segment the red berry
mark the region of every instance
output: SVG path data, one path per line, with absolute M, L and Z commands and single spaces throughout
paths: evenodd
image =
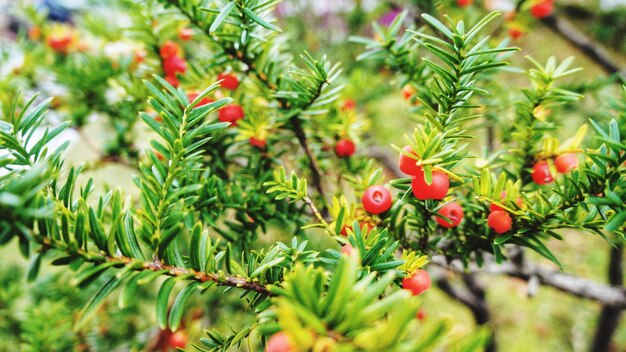
M 412 177 L 412 191 L 415 197 L 420 200 L 432 199 L 439 200 L 443 199 L 447 195 L 449 188 L 449 178 L 445 172 L 438 170 L 433 170 L 432 175 L 432 181 L 430 185 L 426 184 L 424 174 Z
M 237 126 L 237 121 L 244 118 L 245 115 L 242 107 L 236 104 L 230 104 L 232 105 L 227 105 L 220 109 L 218 116 L 219 121 L 224 122 L 230 122 L 233 126 Z
M 424 309 L 420 309 L 416 314 L 416 318 L 420 321 L 424 321 L 427 317 L 427 314 L 425 310 Z
M 187 345 L 188 339 L 186 334 L 182 331 L 177 331 L 169 336 L 168 343 L 169 347 L 173 349 L 179 348 L 183 348 Z
M 179 85 L 179 81 L 176 75 L 174 74 L 168 74 L 165 76 L 165 80 L 173 86 L 176 87 L 180 86 Z
M 352 156 L 355 152 L 356 150 L 356 146 L 354 142 L 348 139 L 341 139 L 336 143 L 335 147 L 335 151 L 338 157 L 348 157 Z
M 404 278 L 402 281 L 402 285 L 404 289 L 411 291 L 414 296 L 420 295 L 431 287 L 431 280 L 430 276 L 427 271 L 419 269 L 412 276 Z
M 558 172 L 563 173 L 567 173 L 574 169 L 578 166 L 578 159 L 576 155 L 572 153 L 566 153 L 559 156 L 555 158 L 554 163 L 556 168 Z
M 416 92 L 414 87 L 410 86 L 411 85 L 407 85 L 402 88 L 402 95 L 405 100 L 409 101 Z
M 514 27 L 510 27 L 508 30 L 508 35 L 514 40 L 516 40 L 520 38 L 524 33 L 522 29 Z
M 267 343 L 267 346 L 265 352 L 290 352 L 294 351 L 289 339 L 288 335 L 284 332 L 278 332 L 270 337 Z
M 500 210 L 497 210 L 490 213 L 487 220 L 488 226 L 494 230 L 497 234 L 502 234 L 510 230 L 512 226 L 512 220 L 508 213 Z
M 259 149 L 265 149 L 266 145 L 266 141 L 267 140 L 254 137 L 250 137 L 249 139 L 249 143 L 250 145 Z
M 532 6 L 530 10 L 532 16 L 539 19 L 542 18 L 546 17 L 552 14 L 553 10 L 553 4 L 552 0 L 546 0 L 537 3 Z
M 404 173 L 408 175 L 414 176 L 418 176 L 423 175 L 423 171 L 421 166 L 416 165 L 417 160 L 410 157 L 402 153 L 400 153 L 398 165 L 400 170 Z M 411 146 L 407 145 L 402 149 L 406 152 L 413 155 L 418 155 L 414 151 Z
M 356 251 L 354 247 L 350 244 L 345 244 L 347 245 L 342 246 L 341 250 L 339 251 L 343 254 L 348 256 L 352 256 L 355 252 Z
M 389 210 L 392 204 L 392 199 L 390 191 L 383 187 L 384 186 L 376 185 L 368 188 L 364 193 L 362 197 L 362 203 L 365 210 L 370 213 L 375 214 L 379 214 Z
M 471 0 L 456 0 L 457 5 L 460 7 L 466 7 L 472 4 L 473 1 Z
M 192 29 L 188 28 L 181 28 L 178 33 L 179 38 L 184 41 L 188 41 L 189 40 L 193 37 L 194 33 Z
M 67 54 L 68 50 L 69 52 L 69 47 L 73 40 L 72 36 L 69 34 L 66 35 L 61 37 L 49 37 L 47 41 L 48 46 L 58 53 Z
M 458 226 L 462 220 L 464 216 L 463 208 L 456 202 L 450 202 L 441 208 L 437 213 L 448 218 L 449 220 L 443 218 L 436 215 L 436 220 L 442 227 L 446 228 L 450 228 Z
M 239 85 L 239 81 L 237 77 L 235 75 L 231 74 L 224 73 L 220 73 L 218 76 L 218 80 L 221 80 L 220 86 L 225 89 L 230 90 L 235 90 L 237 89 Z
M 342 102 L 341 110 L 344 111 L 350 111 L 355 109 L 356 107 L 356 103 L 353 99 L 347 98 L 349 99 L 344 100 L 343 104 Z
M 548 184 L 554 181 L 554 179 L 552 175 L 547 161 L 543 160 L 538 162 L 533 166 L 533 170 L 531 175 L 534 182 L 540 185 Z
M 205 97 L 195 106 L 196 108 L 199 107 L 215 102 L 215 100 L 211 98 L 207 97 Z M 194 101 L 198 96 L 200 94 L 193 92 L 195 93 L 188 93 L 187 95 L 190 102 L 190 103 Z
M 40 27 L 36 26 L 32 26 L 34 27 L 29 28 L 28 33 L 28 37 L 29 39 L 34 41 L 39 40 L 39 39 L 41 36 L 41 31 Z
M 348 229 L 352 229 L 352 226 L 344 225 L 343 225 L 341 230 L 340 233 L 340 234 L 344 236 L 348 236 Z
M 146 51 L 143 49 L 142 49 L 139 48 L 134 50 L 134 54 L 133 58 L 134 62 L 138 64 L 144 62 L 147 55 Z
M 182 58 L 178 56 L 172 56 L 163 60 L 163 69 L 167 75 L 174 75 L 177 73 L 185 74 L 187 67 L 186 61 Z
M 492 212 L 497 210 L 504 211 L 504 209 L 497 205 L 493 203 L 491 203 L 490 206 L 490 211 L 492 211 Z M 515 202 L 520 208 L 523 206 L 523 202 L 522 198 L 518 197 Z M 503 200 L 506 198 L 506 191 L 502 191 L 500 195 L 500 199 Z
M 160 55 L 162 59 L 166 59 L 170 58 L 174 56 L 178 56 L 180 48 L 179 47 L 177 43 L 168 40 L 161 46 L 160 51 Z

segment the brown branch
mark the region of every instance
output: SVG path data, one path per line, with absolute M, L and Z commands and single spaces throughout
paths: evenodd
M 273 295 L 265 286 L 253 281 L 249 281 L 243 277 L 227 275 L 220 273 L 206 273 L 187 268 L 182 268 L 165 264 L 159 260 L 154 260 L 150 262 L 144 262 L 138 259 L 122 256 L 112 256 L 101 253 L 90 252 L 82 249 L 73 248 L 63 243 L 54 240 L 48 237 L 35 236 L 35 240 L 47 249 L 51 248 L 72 255 L 79 256 L 88 262 L 96 264 L 107 263 L 112 263 L 126 266 L 129 265 L 134 265 L 132 270 L 137 271 L 149 270 L 154 272 L 166 270 L 163 275 L 175 277 L 182 276 L 200 282 L 213 282 L 220 286 L 224 286 L 235 287 L 260 293 L 269 296 Z
M 572 23 L 560 16 L 555 15 L 551 15 L 542 20 L 543 23 L 570 43 L 577 47 L 587 56 L 594 61 L 607 73 L 611 75 L 617 75 L 622 81 L 626 80 L 623 69 L 619 64 L 614 61 L 605 49 L 600 46 L 587 36 L 576 28 Z
M 322 182 L 322 176 L 315 157 L 312 153 L 308 145 L 307 138 L 299 118 L 296 115 L 292 120 L 292 125 L 297 139 L 300 145 L 308 159 L 311 170 L 313 185 L 316 189 L 325 202 L 325 195 Z
M 448 263 L 443 255 L 437 255 L 432 258 L 431 262 L 436 265 L 460 273 L 468 272 L 477 273 L 499 274 L 517 278 L 528 281 L 535 277 L 542 284 L 579 297 L 594 300 L 607 306 L 626 308 L 626 288 L 602 284 L 597 282 L 558 271 L 546 266 L 540 265 L 526 261 L 517 264 L 510 262 L 505 262 L 500 264 L 486 260 L 482 267 L 472 264 L 466 269 L 459 260 L 455 260 L 450 263 Z
M 602 310 L 599 317 L 593 342 L 590 348 L 591 352 L 606 351 L 610 351 L 611 340 L 618 326 L 624 307 L 609 306 L 605 305 Z M 624 252 L 624 244 L 620 242 L 610 249 L 609 274 L 608 276 L 610 284 L 616 286 L 624 286 L 624 281 L 623 277 L 624 273 L 622 260 Z

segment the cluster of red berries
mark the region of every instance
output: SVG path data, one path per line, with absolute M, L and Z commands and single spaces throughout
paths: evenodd
M 545 160 L 540 160 L 534 164 L 531 175 L 534 182 L 540 185 L 548 184 L 554 182 L 554 177 L 550 169 L 549 163 Z M 578 167 L 578 159 L 576 155 L 572 153 L 567 153 L 557 156 L 554 160 L 554 164 L 558 172 L 565 174 Z
M 399 160 L 399 167 L 402 172 L 408 175 L 412 176 L 412 191 L 416 198 L 420 200 L 433 199 L 440 200 L 446 197 L 449 189 L 449 178 L 445 172 L 438 170 L 434 170 L 432 174 L 432 181 L 430 185 L 426 183 L 422 167 L 416 164 L 416 160 L 401 152 Z M 439 225 L 445 228 L 452 228 L 458 226 L 464 217 L 464 212 L 462 206 L 457 202 L 452 201 L 441 207 L 435 217 L 435 219 Z M 512 220 L 506 211 L 492 203 L 488 220 L 488 226 L 499 234 L 505 233 L 511 229 L 512 225 Z M 416 155 L 411 146 L 406 146 L 402 149 L 409 154 Z M 521 199 L 517 199 L 517 203 L 521 207 Z M 507 194 L 504 192 L 502 196 L 504 198 Z
M 177 74 L 184 74 L 187 69 L 187 64 L 185 59 L 181 55 L 181 49 L 175 42 L 167 40 L 160 48 L 160 56 L 162 60 L 163 68 L 165 75 L 165 80 L 173 86 L 178 88 L 179 84 Z
M 449 178 L 447 174 L 440 170 L 432 170 L 432 181 L 430 184 L 426 183 L 424 172 L 421 166 L 417 165 L 417 160 L 401 152 L 398 166 L 403 173 L 412 176 L 412 191 L 415 197 L 420 200 L 432 199 L 439 200 L 445 198 L 449 190 Z M 442 207 L 439 211 L 436 220 L 440 225 L 446 228 L 451 228 L 459 225 L 464 216 L 463 210 L 460 204 L 456 202 L 450 202 Z M 407 145 L 403 149 L 406 153 L 417 156 L 412 147 Z

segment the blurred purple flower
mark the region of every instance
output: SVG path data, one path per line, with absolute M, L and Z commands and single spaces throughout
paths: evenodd
M 379 18 L 378 23 L 383 26 L 389 26 L 393 21 L 402 11 L 402 9 L 396 8 L 391 10 L 384 14 Z

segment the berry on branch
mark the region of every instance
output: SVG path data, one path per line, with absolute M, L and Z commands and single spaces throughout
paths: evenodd
M 392 199 L 390 191 L 383 187 L 384 186 L 376 185 L 368 188 L 364 193 L 362 197 L 362 204 L 365 210 L 370 213 L 375 214 L 379 214 L 389 210 L 392 204 Z
M 418 176 L 423 175 L 422 167 L 417 165 L 417 160 L 410 157 L 402 153 L 400 153 L 398 165 L 400 170 L 404 173 L 408 175 L 414 176 Z M 413 155 L 417 155 L 409 144 L 402 149 L 406 152 Z
M 462 220 L 464 216 L 463 209 L 459 203 L 455 202 L 450 202 L 439 209 L 438 214 L 434 215 L 438 224 L 445 228 L 452 228 L 458 226 Z M 448 219 L 438 216 L 440 215 L 444 216 Z
M 536 162 L 535 164 L 531 175 L 534 182 L 540 185 L 548 184 L 554 181 L 553 175 L 551 173 L 549 165 L 547 161 L 543 160 Z
M 490 213 L 487 220 L 488 226 L 493 229 L 496 233 L 501 234 L 508 232 L 512 226 L 512 220 L 510 216 L 506 211 L 497 210 Z
M 235 104 L 231 104 L 225 106 L 219 110 L 218 116 L 219 122 L 230 122 L 232 126 L 237 126 L 237 121 L 243 119 L 245 115 L 243 108 L 239 105 Z
M 420 200 L 432 199 L 437 200 L 443 199 L 447 195 L 449 188 L 449 178 L 447 174 L 440 170 L 432 170 L 432 181 L 430 185 L 426 183 L 424 175 L 417 175 L 412 178 L 412 191 L 415 197 Z
M 431 279 L 429 273 L 426 271 L 421 269 L 416 271 L 411 276 L 407 277 L 402 280 L 402 287 L 411 292 L 415 296 L 419 295 L 423 293 L 430 288 L 431 284 Z
M 284 332 L 281 331 L 271 336 L 267 343 L 266 352 L 290 352 L 294 351 L 289 339 L 288 335 Z
M 342 157 L 348 157 L 352 156 L 355 152 L 356 150 L 356 146 L 354 142 L 349 139 L 341 139 L 336 143 L 335 148 L 335 152 L 337 156 Z
M 234 75 L 230 73 L 220 73 L 217 78 L 221 81 L 220 86 L 225 89 L 233 91 L 237 89 L 239 85 L 239 81 L 237 77 Z
M 577 168 L 578 164 L 578 159 L 576 155 L 572 153 L 566 153 L 559 156 L 555 158 L 554 163 L 556 168 L 558 172 L 563 173 L 568 173 L 573 169 Z

